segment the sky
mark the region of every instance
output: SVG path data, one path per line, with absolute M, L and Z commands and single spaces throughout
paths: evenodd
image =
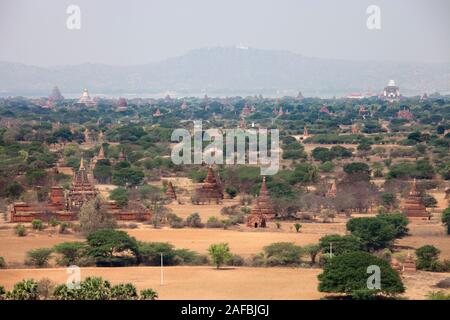
M 313 57 L 353 60 L 440 62 L 450 63 L 450 1 L 445 0 L 226 0 L 12 0 L 0 0 L 0 60 L 40 66 L 69 65 L 84 63 L 98 63 L 114 65 L 133 65 L 149 63 L 184 54 L 193 49 L 208 47 L 240 45 L 269 50 L 285 50 Z M 81 14 L 81 29 L 69 30 L 65 24 L 70 15 L 65 12 L 70 4 L 79 6 Z M 377 5 L 380 9 L 381 30 L 368 30 L 366 23 L 369 16 L 366 12 L 368 5 Z

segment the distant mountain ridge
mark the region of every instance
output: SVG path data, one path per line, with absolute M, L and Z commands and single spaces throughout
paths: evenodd
M 114 66 L 99 64 L 84 64 L 68 66 L 39 67 L 7 62 L 0 62 L 0 95 L 48 95 L 54 85 L 58 85 L 62 92 L 81 92 L 86 87 L 92 92 L 101 92 L 107 94 L 136 93 L 156 93 L 170 91 L 182 95 L 197 92 L 218 93 L 231 95 L 246 92 L 257 94 L 261 93 L 290 92 L 302 91 L 306 96 L 326 94 L 343 95 L 353 92 L 366 92 L 370 88 L 372 92 L 379 93 L 390 79 L 395 79 L 403 94 L 420 94 L 424 92 L 450 91 L 450 64 L 402 63 L 394 62 L 352 61 L 306 57 L 292 52 L 230 47 L 217 47 L 192 50 L 184 55 L 149 64 L 129 66 Z

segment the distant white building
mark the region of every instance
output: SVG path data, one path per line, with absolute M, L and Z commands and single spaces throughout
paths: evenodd
M 383 98 L 391 102 L 397 101 L 399 100 L 401 96 L 400 94 L 399 87 L 396 85 L 394 80 L 390 80 L 388 84 L 384 89 L 383 94 Z
M 84 104 L 89 107 L 92 107 L 96 105 L 96 102 L 91 98 L 87 89 L 84 89 L 82 96 L 78 101 L 78 103 L 83 104 Z

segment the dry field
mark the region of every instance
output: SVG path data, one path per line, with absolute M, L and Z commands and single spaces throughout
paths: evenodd
M 131 282 L 140 290 L 144 288 L 153 288 L 158 292 L 160 299 L 294 299 L 319 299 L 325 295 L 317 291 L 317 275 L 321 273 L 321 269 L 271 268 L 232 268 L 217 270 L 211 267 L 164 267 L 164 284 L 160 285 L 160 267 L 102 268 L 81 268 L 82 279 L 88 276 L 100 276 L 108 280 L 113 284 Z M 64 283 L 67 279 L 66 268 L 52 268 L 50 269 L 12 269 L 0 270 L 0 284 L 5 286 L 7 290 L 11 289 L 14 283 L 25 278 L 33 278 L 37 280 L 44 278 L 49 278 L 55 283 Z M 407 289 L 404 296 L 410 299 L 425 299 L 427 291 L 436 291 L 434 284 L 450 275 L 443 273 L 418 272 L 405 275 L 404 282 Z

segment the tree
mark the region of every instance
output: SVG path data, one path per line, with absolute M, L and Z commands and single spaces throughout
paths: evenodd
M 362 180 L 370 180 L 370 172 L 371 174 L 370 168 L 366 163 L 356 162 L 352 163 L 351 163 L 344 165 L 344 171 L 348 176 L 349 179 L 353 181 Z
M 49 248 L 40 248 L 32 250 L 31 250 L 27 252 L 27 255 L 26 264 L 32 265 L 38 267 L 42 267 L 46 265 L 47 265 L 49 259 L 50 259 L 52 252 L 53 254 L 53 249 Z
M 443 211 L 441 221 L 442 219 L 442 223 L 446 226 L 447 230 L 447 234 L 450 235 L 450 206 Z
M 29 279 L 27 280 L 23 280 L 15 284 L 12 291 L 7 292 L 6 297 L 7 299 L 14 300 L 38 300 L 39 296 L 38 287 L 38 283 L 33 279 Z
M 99 160 L 96 164 L 94 169 L 93 172 L 95 179 L 99 181 L 100 182 L 107 183 L 111 181 L 112 173 L 112 167 L 110 161 L 107 159 L 102 159 L 104 160 Z
M 109 198 L 112 200 L 114 200 L 119 207 L 123 207 L 127 205 L 129 200 L 129 195 L 128 191 L 124 188 L 119 187 L 111 191 Z
M 211 244 L 208 249 L 210 255 L 214 264 L 215 264 L 217 269 L 219 269 L 221 265 L 225 264 L 231 257 L 231 254 L 227 243 L 219 243 L 217 244 Z
M 42 221 L 38 219 L 36 219 L 32 221 L 32 228 L 35 230 L 42 230 L 44 226 L 43 225 Z
M 409 231 L 408 227 L 409 221 L 406 216 L 402 213 L 398 213 L 383 214 L 379 214 L 377 217 L 380 219 L 385 221 L 393 226 L 395 231 L 395 238 L 401 238 L 407 235 Z
M 300 262 L 300 258 L 303 252 L 301 247 L 295 245 L 295 244 L 287 242 L 276 242 L 278 243 L 273 243 L 263 248 L 265 254 L 267 258 L 267 263 L 272 266 L 277 265 L 285 265 L 296 264 Z
M 354 297 L 359 295 L 359 298 L 363 292 L 365 297 L 370 297 L 376 295 L 385 295 L 390 296 L 403 293 L 405 289 L 398 273 L 391 267 L 389 263 L 384 260 L 374 256 L 368 253 L 359 251 L 360 252 L 348 252 L 333 258 L 326 263 L 324 267 L 323 273 L 318 276 L 319 282 L 319 291 L 333 293 L 343 293 Z M 368 289 L 368 267 L 373 265 L 378 266 L 381 272 L 380 282 L 380 289 Z
M 333 256 L 337 256 L 348 252 L 361 251 L 363 247 L 362 243 L 357 237 L 350 235 L 343 235 L 345 236 L 337 235 L 327 235 L 319 239 L 319 246 L 321 250 L 322 254 L 330 256 L 330 249 Z
M 88 250 L 88 254 L 92 256 L 96 259 L 98 265 L 105 265 L 110 266 L 121 265 L 125 265 L 136 262 L 139 257 L 139 251 L 138 244 L 135 238 L 129 236 L 127 232 L 109 229 L 102 229 L 104 230 L 99 230 L 88 235 L 87 240 L 90 247 Z
M 306 254 L 308 254 L 311 260 L 311 265 L 315 265 L 317 256 L 320 252 L 321 251 L 321 247 L 317 244 L 311 244 L 303 247 L 303 252 Z
M 384 206 L 390 209 L 395 208 L 397 204 L 397 201 L 396 194 L 392 192 L 385 192 L 381 194 L 381 199 L 383 206 Z
M 65 242 L 58 244 L 54 246 L 54 251 L 57 253 L 62 255 L 62 258 L 58 260 L 58 264 L 68 266 L 77 264 L 80 258 L 83 257 L 87 249 L 87 244 L 84 242 L 80 242 L 74 241 L 76 242 Z
M 434 271 L 435 267 L 438 263 L 439 256 L 440 252 L 440 250 L 435 247 L 431 245 L 426 245 L 419 248 L 415 251 L 417 257 L 417 261 L 416 265 L 418 269 L 432 271 Z
M 301 230 L 299 229 L 303 226 L 299 223 L 295 223 L 294 226 L 295 228 L 297 233 Z
M 100 199 L 96 198 L 88 201 L 84 203 L 79 212 L 80 227 L 83 234 L 87 235 L 98 230 L 108 228 L 113 228 L 116 226 L 116 222 L 113 216 L 101 202 Z
M 396 236 L 396 231 L 393 225 L 385 220 L 374 217 L 365 217 L 363 218 L 356 218 L 350 219 L 347 223 L 347 230 L 351 232 L 351 234 L 359 238 L 363 244 L 364 248 L 369 251 L 372 251 L 385 248 L 391 246 Z

